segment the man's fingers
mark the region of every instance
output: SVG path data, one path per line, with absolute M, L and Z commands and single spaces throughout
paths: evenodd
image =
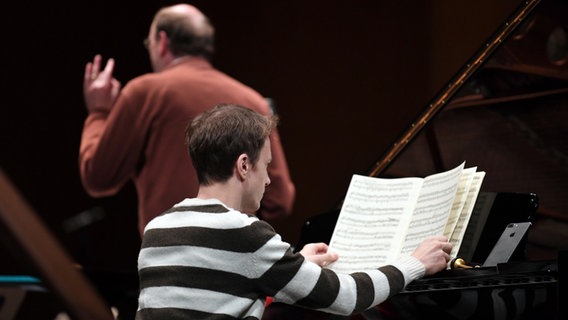
M 93 68 L 92 62 L 88 62 L 85 67 L 84 78 L 84 82 L 86 83 L 91 80 L 92 66 Z
M 110 58 L 107 62 L 105 67 L 104 69 L 100 74 L 101 77 L 103 77 L 103 79 L 107 81 L 111 81 L 115 62 L 113 58 Z
M 96 79 L 99 73 L 100 69 L 101 60 L 102 58 L 100 54 L 96 54 L 92 62 L 88 62 L 85 66 L 84 80 L 84 84 L 86 85 Z
M 104 70 L 101 71 L 101 64 L 102 58 L 100 54 L 97 54 L 94 58 L 92 62 L 88 62 L 85 67 L 84 81 L 86 85 L 87 84 L 101 78 L 102 81 L 110 83 L 113 79 L 112 74 L 114 70 L 114 66 L 115 62 L 113 58 L 109 59 L 106 64 Z
M 97 75 L 100 70 L 101 63 L 102 57 L 100 54 L 96 54 L 93 60 L 93 67 L 92 72 L 97 73 Z
M 100 54 L 96 54 L 94 58 L 89 75 L 90 76 L 90 80 L 92 81 L 96 80 L 98 76 L 100 71 L 101 63 L 102 58 Z

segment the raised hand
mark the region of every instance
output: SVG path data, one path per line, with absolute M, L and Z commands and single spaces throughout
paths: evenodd
M 101 72 L 101 65 L 102 57 L 98 53 L 94 58 L 92 62 L 88 62 L 85 67 L 83 90 L 84 97 L 86 106 L 89 112 L 96 112 L 109 113 L 120 92 L 121 86 L 120 82 L 117 79 L 113 78 L 113 74 L 115 61 L 111 57 L 107 62 L 105 67 Z

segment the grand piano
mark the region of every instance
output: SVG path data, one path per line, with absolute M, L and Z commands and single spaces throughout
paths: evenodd
M 436 275 L 413 282 L 404 291 L 378 307 L 350 318 L 355 319 L 420 319 L 432 317 L 442 319 L 568 319 L 566 308 L 566 260 L 568 245 L 568 160 L 568 55 L 568 2 L 555 0 L 523 1 L 519 6 L 435 97 L 369 170 L 368 175 L 378 177 L 422 176 L 447 170 L 465 160 L 469 166 L 477 166 L 488 173 L 482 187 L 481 198 L 492 197 L 491 205 L 476 203 L 476 210 L 488 209 L 489 215 L 473 245 L 477 248 L 463 263 Z M 508 223 L 531 221 L 531 227 L 521 242 L 517 244 L 511 257 L 493 266 L 481 265 Z M 310 242 L 329 241 L 342 204 L 340 200 L 337 207 L 307 219 L 295 250 Z M 344 319 L 332 315 L 273 304 L 267 308 L 265 319 Z M 498 172 L 498 180 L 491 177 L 491 172 Z

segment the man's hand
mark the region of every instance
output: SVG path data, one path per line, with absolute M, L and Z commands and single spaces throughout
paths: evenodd
M 446 268 L 450 258 L 450 253 L 452 249 L 452 245 L 445 236 L 434 236 L 426 239 L 418 246 L 412 255 L 413 256 L 422 262 L 425 267 L 425 275 L 430 275 L 438 272 Z
M 324 243 L 311 243 L 305 245 L 300 252 L 306 259 L 317 264 L 322 267 L 336 261 L 339 257 L 337 253 L 328 252 L 328 245 Z
M 108 60 L 104 70 L 100 71 L 102 56 L 97 54 L 94 58 L 93 62 L 88 62 L 85 67 L 83 91 L 86 106 L 89 112 L 101 112 L 107 114 L 109 113 L 120 92 L 121 86 L 120 82 L 117 79 L 113 78 L 114 62 L 112 58 Z

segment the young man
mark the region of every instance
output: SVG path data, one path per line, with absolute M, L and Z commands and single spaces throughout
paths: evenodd
M 199 180 L 199 190 L 196 198 L 186 199 L 153 220 L 145 227 L 138 263 L 140 286 L 137 320 L 176 319 L 261 319 L 267 295 L 276 301 L 336 314 L 347 315 L 360 312 L 380 303 L 400 291 L 410 282 L 426 274 L 432 274 L 445 268 L 448 261 L 451 245 L 445 237 L 434 237 L 423 242 L 412 255 L 389 265 L 371 271 L 351 274 L 339 274 L 320 266 L 338 259 L 336 254 L 328 252 L 326 244 L 311 244 L 304 247 L 300 253 L 294 253 L 269 224 L 243 212 L 254 212 L 260 205 L 265 189 L 271 182 L 268 172 L 272 160 L 270 134 L 277 124 L 277 118 L 263 116 L 246 108 L 234 105 L 219 105 L 196 118 L 186 130 L 186 143 Z
M 119 81 L 113 77 L 115 61 L 111 58 L 102 69 L 102 56 L 96 55 L 93 61 L 86 64 L 83 84 L 85 103 L 89 113 L 84 123 L 80 148 L 79 163 L 82 185 L 92 197 L 103 197 L 117 194 L 130 179 L 135 184 L 138 200 L 138 218 L 140 235 L 148 221 L 184 198 L 196 196 L 199 184 L 184 147 L 183 135 L 187 123 L 197 115 L 218 103 L 237 103 L 266 115 L 271 113 L 268 103 L 258 92 L 215 68 L 210 61 L 214 51 L 214 29 L 206 16 L 196 8 L 186 3 L 161 8 L 154 17 L 145 42 L 154 72 L 134 78 L 121 89 Z M 273 160 L 269 173 L 273 182 L 256 214 L 269 222 L 291 215 L 295 198 L 295 187 L 290 176 L 283 148 L 278 132 L 274 131 L 271 136 Z

